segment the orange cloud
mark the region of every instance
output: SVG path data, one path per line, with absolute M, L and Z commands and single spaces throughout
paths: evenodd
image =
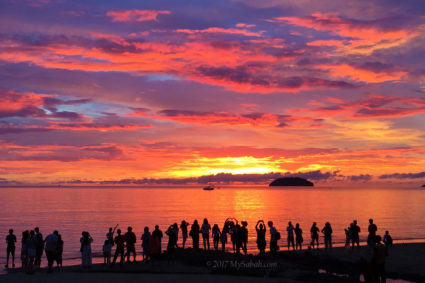
M 109 11 L 107 12 L 107 16 L 111 17 L 113 22 L 132 22 L 153 21 L 157 21 L 157 20 L 158 15 L 166 15 L 171 14 L 171 12 L 166 10 L 127 10 L 125 11 Z
M 326 65 L 316 65 L 315 67 L 319 69 L 326 70 L 332 77 L 341 79 L 342 78 L 348 78 L 352 80 L 360 82 L 375 83 L 383 82 L 388 81 L 398 81 L 407 78 L 408 73 L 403 71 L 399 71 L 385 70 L 386 71 L 378 70 L 369 70 L 346 64 L 330 64 Z
M 419 28 L 395 28 L 386 26 L 392 19 L 383 19 L 371 21 L 363 21 L 343 18 L 337 15 L 331 14 L 315 13 L 308 17 L 277 17 L 273 21 L 282 22 L 286 22 L 292 25 L 309 28 L 321 31 L 328 31 L 332 34 L 338 35 L 346 38 L 343 43 L 344 45 L 343 50 L 354 53 L 370 53 L 374 50 L 381 48 L 387 48 L 400 45 L 404 43 L 408 40 L 420 34 Z M 320 44 L 324 42 L 313 41 L 308 44 L 312 45 Z M 329 42 L 336 46 L 342 46 L 334 41 Z

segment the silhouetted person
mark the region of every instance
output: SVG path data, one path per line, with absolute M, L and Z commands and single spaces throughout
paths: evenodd
M 295 228 L 294 230 L 296 239 L 296 249 L 298 249 L 298 247 L 301 251 L 302 249 L 303 238 L 302 234 L 303 232 L 301 228 L 300 227 L 299 223 L 297 223 Z
M 15 265 L 15 249 L 16 237 L 13 233 L 13 229 L 9 229 L 9 233 L 6 237 L 7 249 L 7 261 L 5 267 L 8 268 L 9 261 L 9 257 L 11 254 L 12 258 L 12 266 L 14 269 Z
M 183 219 L 180 225 L 180 228 L 182 232 L 182 245 L 183 249 L 185 248 L 185 244 L 188 237 L 188 226 L 189 224 L 184 220 Z
M 295 229 L 293 225 L 292 225 L 291 221 L 288 222 L 287 231 L 287 237 L 288 249 L 289 251 L 291 244 L 294 251 L 295 249 L 294 231 Z
M 235 226 L 236 229 L 234 230 L 235 236 L 236 254 L 240 254 L 240 250 L 242 246 L 242 240 L 241 225 L 237 224 Z
M 27 230 L 23 232 L 22 231 L 21 248 L 21 260 L 22 268 L 25 270 L 28 264 L 28 247 L 27 243 L 29 238 L 30 238 L 30 234 L 28 230 Z
M 256 239 L 257 247 L 261 253 L 259 254 L 263 254 L 265 253 L 266 243 L 266 228 L 265 224 L 263 220 L 259 220 L 256 225 L 255 227 L 257 234 L 257 241 Z
M 368 234 L 367 242 L 368 244 L 374 241 L 375 241 L 376 236 L 377 228 L 376 224 L 373 223 L 373 219 L 369 219 Z
M 33 269 L 35 263 L 37 244 L 37 239 L 36 239 L 34 230 L 31 230 L 30 232 L 30 236 L 27 240 L 27 246 L 29 261 L 27 268 L 27 272 L 31 272 Z
M 53 233 L 46 236 L 45 241 L 45 251 L 48 262 L 48 272 L 52 272 L 53 264 L 56 258 L 57 254 L 57 244 L 59 239 L 58 238 L 58 231 L 54 231 Z
M 360 228 L 357 224 L 357 220 L 354 220 L 350 227 L 351 237 L 352 245 L 352 247 L 353 249 L 356 243 L 358 248 L 359 248 L 359 238 Z
M 363 274 L 365 283 L 376 283 L 374 279 L 374 268 L 373 263 L 374 247 L 375 245 L 373 241 L 372 243 L 367 245 L 362 251 L 360 259 L 360 263 L 361 273 Z
M 122 234 L 121 236 L 121 231 L 119 228 L 117 231 L 117 235 L 114 239 L 114 242 L 116 246 L 116 248 L 113 260 L 111 264 L 111 267 L 113 267 L 116 261 L 118 256 L 120 256 L 120 265 L 123 265 L 124 259 L 125 238 Z
M 114 235 L 115 231 L 118 226 L 118 223 L 114 228 L 110 227 L 109 230 L 109 231 L 106 235 L 107 240 L 111 243 L 112 246 L 114 246 Z
M 199 238 L 200 228 L 197 220 L 194 220 L 194 222 L 191 226 L 191 229 L 189 234 L 192 238 L 193 245 L 193 249 L 198 250 L 199 248 Z
M 167 253 L 170 255 L 174 254 L 177 241 L 177 236 L 176 234 L 177 222 L 169 227 L 165 233 L 169 238 L 167 248 Z
M 229 224 L 229 231 L 232 244 L 232 248 L 234 253 L 236 253 L 237 249 L 237 236 L 238 228 L 234 222 L 232 221 L 230 221 Z
M 155 228 L 153 232 L 152 233 L 152 237 L 156 239 L 157 240 L 154 240 L 156 248 L 155 249 L 155 253 L 156 255 L 160 255 L 162 252 L 162 244 L 163 232 L 160 230 L 158 225 L 155 225 Z
M 93 242 L 93 238 L 90 236 L 89 232 L 83 231 L 82 233 L 82 237 L 80 238 L 81 248 L 80 248 L 82 260 L 82 264 L 83 268 L 87 268 L 91 267 L 92 263 L 92 256 L 91 243 Z
M 332 235 L 333 231 L 329 222 L 326 222 L 326 223 L 324 227 L 321 232 L 324 234 L 325 242 L 325 250 L 331 250 L 332 248 Z
M 110 265 L 111 263 L 112 245 L 108 239 L 107 240 L 106 239 L 102 248 L 104 261 L 104 265 Z
M 246 256 L 247 253 L 247 249 L 248 235 L 248 231 L 247 227 L 248 223 L 246 221 L 242 221 L 241 223 L 242 225 L 239 230 L 240 235 L 241 239 L 241 246 L 243 251 Z
M 178 240 L 179 228 L 177 223 L 175 223 L 174 222 L 173 227 L 175 238 L 174 245 L 175 243 L 175 248 L 178 248 Z
M 161 245 L 163 234 L 158 225 L 156 225 L 149 242 L 149 251 L 151 258 L 159 258 L 161 254 Z
M 311 245 L 314 250 L 314 244 L 316 241 L 316 246 L 318 250 L 319 248 L 319 228 L 317 226 L 316 222 L 313 222 L 313 224 L 310 230 L 311 234 Z
M 38 227 L 35 227 L 34 232 L 35 230 L 36 248 L 36 253 L 35 264 L 36 266 L 40 266 L 41 264 L 41 259 L 43 252 L 44 246 L 44 242 L 42 234 L 40 232 Z
M 124 236 L 125 237 L 126 245 L 126 251 L 127 263 L 130 262 L 130 254 L 133 254 L 133 263 L 136 263 L 136 253 L 135 249 L 136 237 L 135 233 L 132 231 L 132 227 L 129 226 L 127 231 Z
M 213 228 L 212 229 L 212 233 L 213 243 L 215 251 L 218 251 L 219 245 L 221 234 L 220 230 L 217 224 L 214 224 Z
M 225 249 L 225 246 L 227 242 L 227 235 L 229 232 L 229 224 L 226 220 L 223 227 L 223 228 L 221 232 L 220 241 L 222 246 L 222 250 L 224 253 Z
M 350 224 L 350 226 L 348 228 L 344 229 L 346 237 L 345 246 L 346 249 L 349 249 L 351 241 L 351 232 L 352 224 Z
M 210 224 L 209 224 L 207 219 L 205 218 L 201 227 L 202 236 L 203 240 L 204 250 L 210 250 L 209 235 L 211 228 Z
M 273 225 L 273 223 L 272 221 L 268 221 L 269 230 L 270 234 L 270 252 L 277 252 L 278 248 L 278 247 L 277 243 L 279 239 L 277 230 L 276 229 Z
M 387 248 L 390 247 L 392 247 L 393 243 L 393 240 L 389 233 L 389 231 L 385 231 L 385 234 L 383 240 L 384 243 Z
M 143 260 L 148 260 L 150 257 L 150 252 L 149 250 L 151 235 L 149 231 L 149 227 L 146 226 L 144 229 L 144 232 L 142 236 L 141 237 L 143 253 Z
M 381 236 L 377 235 L 374 240 L 375 244 L 374 249 L 372 260 L 372 268 L 374 277 L 374 282 L 386 283 L 386 277 L 385 264 L 387 255 L 387 248 L 381 242 Z
M 58 232 L 57 234 L 58 240 L 57 244 L 56 255 L 56 260 L 55 258 L 58 267 L 62 267 L 62 260 L 63 252 L 64 240 L 63 242 L 62 237 Z M 55 232 L 57 232 L 56 230 Z

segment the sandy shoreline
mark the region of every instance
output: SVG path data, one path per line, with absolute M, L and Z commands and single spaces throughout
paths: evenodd
M 323 251 L 280 252 L 276 255 L 252 256 L 238 256 L 227 253 L 205 252 L 201 251 L 197 253 L 190 249 L 178 250 L 173 259 L 166 258 L 150 263 L 126 264 L 122 266 L 117 265 L 113 268 L 106 267 L 101 264 L 95 264 L 88 270 L 84 270 L 79 266 L 72 266 L 56 269 L 49 275 L 44 268 L 31 275 L 25 274 L 18 269 L 9 270 L 9 274 L 0 275 L 0 282 L 100 282 L 104 283 L 121 281 L 130 282 L 140 282 L 146 280 L 152 282 L 256 282 L 260 280 L 264 282 L 358 282 L 359 271 L 358 262 L 365 249 L 364 247 L 359 250 L 347 251 L 343 248 L 335 248 L 330 252 Z M 398 244 L 390 248 L 386 266 L 388 278 L 404 280 L 414 282 L 425 282 L 425 243 L 415 243 L 413 244 Z

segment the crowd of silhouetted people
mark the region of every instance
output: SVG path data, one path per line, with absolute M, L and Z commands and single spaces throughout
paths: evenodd
M 240 222 L 234 218 L 226 219 L 222 227 L 217 224 L 211 226 L 206 218 L 200 224 L 195 219 L 191 225 L 183 219 L 180 224 L 174 223 L 168 227 L 164 234 L 157 225 L 151 233 L 147 225 L 140 237 L 143 261 L 160 258 L 162 251 L 162 240 L 165 235 L 169 237 L 165 253 L 171 257 L 179 246 L 179 234 L 181 230 L 181 248 L 185 248 L 188 237 L 192 238 L 192 247 L 195 251 L 200 249 L 200 241 L 202 236 L 203 250 L 210 250 L 210 234 L 213 242 L 213 250 L 218 251 L 225 251 L 229 239 L 234 254 L 247 254 L 248 232 L 248 224 L 245 220 Z M 55 261 L 58 267 L 62 267 L 62 256 L 64 244 L 61 236 L 57 230 L 43 238 L 38 226 L 34 230 L 22 232 L 21 247 L 21 259 L 23 271 L 31 272 L 40 265 L 43 252 L 45 252 L 48 263 L 48 272 L 51 272 Z M 104 264 L 113 267 L 119 257 L 119 264 L 130 263 L 136 263 L 136 247 L 137 237 L 130 226 L 124 234 L 117 226 L 109 228 L 102 248 Z M 370 250 L 370 257 L 364 256 L 361 262 L 363 272 L 366 280 L 374 276 L 385 276 L 385 259 L 387 248 L 392 245 L 392 239 L 387 230 L 383 239 L 377 234 L 378 228 L 370 218 L 368 229 L 367 246 Z M 268 237 L 270 254 L 279 251 L 279 240 L 281 240 L 281 233 L 277 230 L 272 221 L 266 223 L 261 219 L 254 225 L 257 237 L 256 242 L 260 254 L 264 254 L 266 250 Z M 314 221 L 310 229 L 310 242 L 307 246 L 307 250 L 319 249 L 319 236 L 322 232 L 324 239 L 324 248 L 329 252 L 332 248 L 332 237 L 333 231 L 330 223 L 326 222 L 321 230 Z M 294 225 L 290 221 L 286 227 L 287 249 L 302 250 L 304 241 L 303 232 L 298 222 Z M 92 264 L 92 250 L 91 246 L 93 239 L 88 231 L 83 231 L 80 238 L 82 267 L 89 268 Z M 346 241 L 345 245 L 347 250 L 359 248 L 360 244 L 360 228 L 355 220 L 345 229 Z M 9 258 L 12 257 L 12 267 L 15 268 L 15 252 L 16 238 L 11 228 L 6 238 L 7 246 L 7 260 L 5 268 L 9 268 Z M 270 234 L 267 238 L 267 229 Z

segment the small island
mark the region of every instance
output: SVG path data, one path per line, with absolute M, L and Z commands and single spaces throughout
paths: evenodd
M 421 186 L 424 187 L 425 187 L 425 183 L 424 185 Z
M 284 177 L 276 179 L 269 184 L 269 186 L 313 186 L 315 185 L 311 182 L 303 178 L 297 177 Z

